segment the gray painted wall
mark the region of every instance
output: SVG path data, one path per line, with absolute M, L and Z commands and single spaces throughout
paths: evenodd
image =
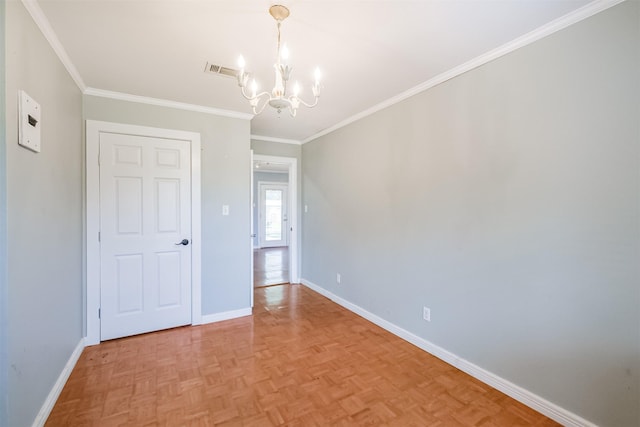
M 299 231 L 302 231 L 302 211 L 301 207 L 302 193 L 302 148 L 300 145 L 267 141 L 251 140 L 251 148 L 254 154 L 296 158 L 297 160 L 297 183 L 298 189 L 297 193 L 298 207 L 298 219 L 297 217 Z M 302 248 L 302 232 L 298 232 L 298 248 Z M 298 271 L 301 271 L 301 259 L 298 259 L 297 263 Z M 295 278 L 291 278 L 292 281 L 297 279 Z
M 82 336 L 82 180 L 82 97 L 81 93 L 21 3 L 14 1 L 6 3 L 6 123 L 7 205 L 8 275 L 8 347 L 9 426 L 30 426 Z M 42 106 L 42 152 L 37 154 L 18 146 L 18 89 L 24 90 Z
M 387 320 L 601 426 L 640 426 L 640 187 L 640 14 L 638 1 L 628 1 L 577 24 L 303 146 L 303 201 L 310 209 L 303 217 L 302 277 Z M 429 324 L 421 319 L 423 305 L 431 308 L 432 320 Z M 342 273 L 342 285 L 335 284 L 336 272 Z
M 258 226 L 259 214 L 259 194 L 258 183 L 261 181 L 275 182 L 288 183 L 289 176 L 288 173 L 281 173 L 259 172 L 253 172 L 253 208 L 253 229 L 256 236 L 253 240 L 253 248 L 259 247 L 259 230 Z
M 251 307 L 252 285 L 250 222 L 250 179 L 251 174 L 250 151 L 250 121 L 235 119 L 188 111 L 91 96 L 84 96 L 84 118 L 88 119 L 197 132 L 201 133 L 202 154 L 201 158 L 202 182 L 202 313 L 206 315 Z M 230 205 L 230 216 L 222 216 L 223 204 Z
M 7 362 L 8 358 L 7 349 L 7 300 L 8 294 L 7 290 L 6 253 L 6 143 L 5 112 L 5 103 L 0 101 L 0 426 L 8 425 L 7 402 Z M 5 0 L 0 1 L 0 99 L 5 100 Z

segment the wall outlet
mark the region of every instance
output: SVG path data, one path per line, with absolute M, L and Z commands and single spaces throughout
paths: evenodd
M 341 282 L 341 274 L 339 273 L 337 273 L 336 277 L 336 281 L 339 285 Z
M 430 308 L 426 307 L 423 307 L 423 319 L 428 322 L 432 321 L 431 320 L 431 317 Z

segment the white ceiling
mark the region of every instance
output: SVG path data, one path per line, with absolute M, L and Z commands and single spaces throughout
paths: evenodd
M 270 108 L 252 119 L 251 134 L 302 141 L 353 116 L 507 43 L 587 4 L 590 0 L 312 0 L 283 1 L 292 14 L 282 25 L 282 35 L 290 50 L 290 63 L 293 67 L 292 80 L 299 80 L 305 88 L 301 96 L 311 99 L 312 74 L 317 65 L 323 72 L 323 87 L 319 105 L 313 109 L 300 108 L 296 119 L 283 112 L 280 117 Z M 235 80 L 203 73 L 207 62 L 237 68 L 237 58 L 241 53 L 263 89 L 271 90 L 276 37 L 275 22 L 268 13 L 271 0 L 37 0 L 45 17 L 87 87 L 220 109 L 250 113 L 250 108 L 240 94 Z

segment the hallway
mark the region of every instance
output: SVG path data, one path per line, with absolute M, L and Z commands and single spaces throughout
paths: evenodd
M 269 286 L 280 284 L 289 283 L 289 247 L 275 247 L 273 248 L 265 248 L 255 249 L 253 254 L 254 258 L 254 269 L 253 273 L 254 281 L 254 288 Z

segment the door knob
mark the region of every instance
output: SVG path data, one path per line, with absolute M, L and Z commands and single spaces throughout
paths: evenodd
M 175 244 L 176 245 L 185 245 L 185 246 L 189 244 L 189 240 L 188 239 L 184 239 L 180 242 Z

